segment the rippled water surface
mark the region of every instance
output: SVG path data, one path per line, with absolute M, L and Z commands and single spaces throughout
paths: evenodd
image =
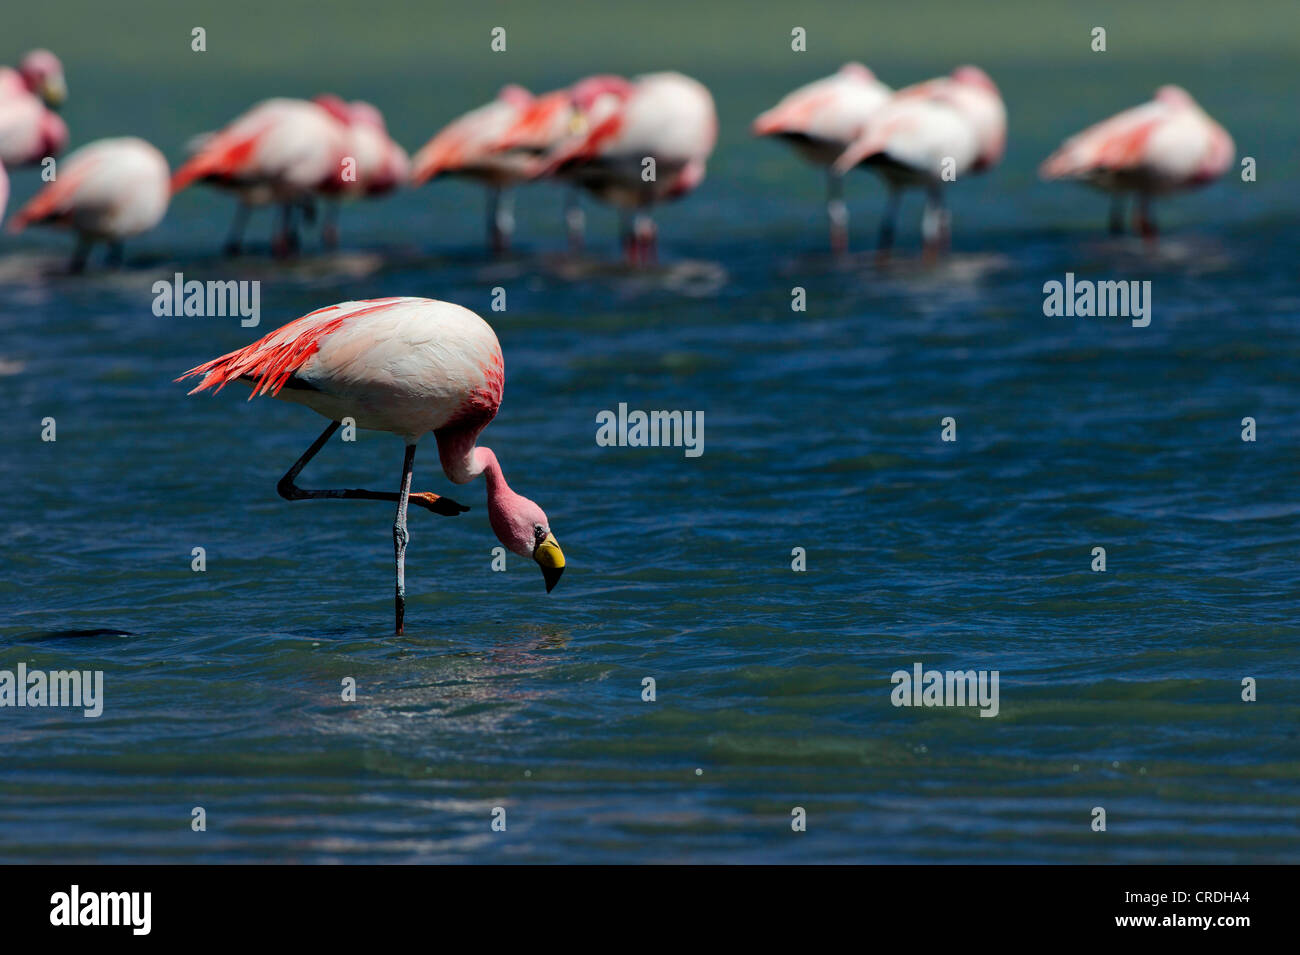
M 1300 288 L 1296 280 L 1294 63 L 1262 24 L 1197 44 L 1164 42 L 1145 19 L 1102 68 L 1062 36 L 1087 27 L 1021 9 L 963 48 L 960 24 L 927 41 L 891 12 L 878 34 L 835 29 L 830 9 L 810 8 L 815 45 L 802 61 L 788 57 L 789 13 L 762 6 L 730 39 L 710 20 L 707 40 L 609 12 L 565 35 L 563 63 L 535 47 L 562 24 L 531 18 L 512 33 L 516 61 L 469 53 L 449 26 L 402 39 L 396 14 L 351 43 L 347 9 L 325 4 L 319 34 L 296 39 L 282 59 L 246 14 L 212 11 L 215 47 L 194 67 L 167 46 L 171 22 L 86 23 L 158 52 L 155 63 L 68 38 L 73 143 L 127 129 L 150 137 L 176 162 L 186 139 L 263 95 L 332 89 L 377 101 L 408 148 L 509 79 L 546 89 L 582 72 L 680 66 L 712 86 L 722 120 L 720 145 L 699 193 L 660 214 L 661 265 L 638 273 L 618 265 L 612 214 L 588 203 L 589 250 L 565 256 L 559 191 L 541 185 L 520 193 L 518 251 L 495 263 L 479 250 L 483 198 L 470 184 L 440 183 L 343 212 L 344 249 L 278 264 L 264 255 L 266 221 L 255 222 L 253 254 L 232 262 L 216 255 L 231 209 L 223 197 L 196 191 L 178 196 L 163 228 L 132 243 L 123 271 L 63 276 L 66 236 L 0 237 L 0 667 L 104 670 L 105 713 L 0 708 L 0 861 L 698 861 L 1300 862 L 1297 438 L 1300 434 Z M 281 501 L 274 483 L 324 425 L 306 408 L 227 392 L 187 398 L 175 375 L 322 304 L 387 295 L 430 295 L 478 309 L 497 329 L 507 361 L 505 404 L 485 435 L 514 487 L 545 507 L 570 564 L 554 594 L 520 558 L 495 574 L 482 483 L 450 492 L 474 509 L 457 519 L 412 514 L 407 635 L 391 635 L 391 509 L 383 503 Z M 883 193 L 867 174 L 849 182 L 856 252 L 841 262 L 826 254 L 819 178 L 776 144 L 749 141 L 745 124 L 786 89 L 858 56 L 897 85 L 976 59 L 1001 83 L 1011 117 L 1010 153 L 994 174 L 953 187 L 955 251 L 939 264 L 922 262 L 911 203 L 896 258 L 883 264 L 868 251 Z M 1105 202 L 1081 190 L 1037 183 L 1035 165 L 1066 134 L 1175 80 L 1190 88 L 1260 166 L 1256 183 L 1234 177 L 1158 208 L 1166 234 L 1155 244 L 1102 235 Z M 1066 276 L 1151 281 L 1152 323 L 1044 317 L 1042 284 Z M 189 279 L 260 279 L 263 322 L 153 316 L 151 284 L 180 271 Z M 892 707 L 890 673 L 914 665 L 1000 671 L 1000 710 Z M 704 411 L 704 452 L 597 447 L 595 416 L 617 406 Z M 360 431 L 354 444 L 334 440 L 306 472 L 307 486 L 396 488 L 403 450 L 395 436 Z M 416 488 L 449 491 L 430 442 L 416 457 Z M 16 202 L 38 186 L 31 170 L 13 173 Z M 743 56 L 767 29 L 776 52 Z M 1240 701 L 1244 677 L 1258 680 L 1258 703 Z M 38 41 L 4 38 L 3 60 Z M 207 832 L 191 832 L 192 807 L 206 808 Z M 42 418 L 56 418 L 57 442 L 40 441 Z M 794 806 L 807 809 L 807 832 L 790 831 Z M 1095 546 L 1107 548 L 1106 573 L 1090 571 Z M 1242 442 L 1242 418 L 1256 419 L 1259 440 Z M 1095 806 L 1107 809 L 1106 833 L 1089 828 Z M 506 809 L 507 832 L 490 831 L 493 808 Z M 206 572 L 191 571 L 192 548 L 206 548 Z M 793 287 L 806 289 L 807 311 L 790 310 Z M 507 311 L 489 310 L 495 287 L 507 290 Z M 493 10 L 463 28 L 484 35 Z M 420 45 L 456 58 L 429 64 Z M 246 59 L 222 66 L 224 42 Z M 939 440 L 949 415 L 958 440 Z

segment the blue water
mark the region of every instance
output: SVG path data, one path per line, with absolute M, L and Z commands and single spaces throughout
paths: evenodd
M 1013 118 L 1005 166 L 953 189 L 955 251 L 937 265 L 921 261 L 912 204 L 896 258 L 883 265 L 868 251 L 883 193 L 867 174 L 850 182 L 855 253 L 846 262 L 827 255 L 818 176 L 776 144 L 749 142 L 743 125 L 811 69 L 755 77 L 698 68 L 717 96 L 724 132 L 704 187 L 660 216 L 662 265 L 638 272 L 619 265 L 610 213 L 588 204 L 590 249 L 577 260 L 563 255 L 559 191 L 538 186 L 519 195 L 519 250 L 495 263 L 480 250 L 482 197 L 471 185 L 438 184 L 343 212 L 344 250 L 281 263 L 264 256 L 267 222 L 255 223 L 253 254 L 232 262 L 217 256 L 230 204 L 200 190 L 178 197 L 163 228 L 131 244 L 123 271 L 63 276 L 66 236 L 0 238 L 0 667 L 104 670 L 105 712 L 0 709 L 0 861 L 805 862 L 1247 862 L 1300 860 L 1300 667 L 1296 653 L 1300 304 L 1294 259 L 1296 165 L 1281 103 L 1265 100 L 1278 64 L 1237 61 L 1233 91 L 1215 98 L 1205 65 L 1184 80 L 1268 173 L 1252 184 L 1234 178 L 1157 208 L 1166 234 L 1156 243 L 1104 237 L 1105 202 L 1081 190 L 1037 183 L 1033 167 L 1069 131 L 1148 94 L 1159 69 L 1131 65 L 1061 116 L 1038 103 L 1042 65 L 995 68 Z M 412 515 L 406 636 L 391 635 L 391 508 L 383 503 L 281 501 L 274 483 L 325 424 L 305 408 L 234 392 L 188 397 L 175 375 L 314 308 L 346 299 L 410 294 L 447 299 L 478 310 L 496 327 L 507 361 L 505 404 L 481 441 L 496 451 L 513 486 L 545 507 L 569 565 L 551 596 L 526 560 L 494 573 L 482 483 L 451 489 L 428 442 L 416 458 L 415 487 L 449 493 L 474 509 L 459 518 Z M 1066 276 L 1151 281 L 1152 323 L 1044 317 L 1042 284 Z M 151 284 L 180 271 L 189 279 L 260 279 L 263 322 L 153 316 Z M 704 453 L 596 446 L 596 414 L 619 406 L 704 412 Z M 891 706 L 891 672 L 925 668 L 998 670 L 1001 711 Z M 303 475 L 305 486 L 396 488 L 403 451 L 395 436 L 360 431 L 354 444 L 333 440 Z M 249 103 L 256 77 L 242 77 L 188 116 L 181 92 L 139 122 L 175 162 L 185 138 Z M 436 125 L 389 79 L 391 124 L 412 148 Z M 69 125 L 101 133 L 85 79 Z M 437 121 L 471 105 L 448 91 Z M 18 201 L 37 187 L 33 173 L 15 173 Z M 56 418 L 57 442 L 40 441 L 42 418 Z M 1241 701 L 1244 677 L 1258 680 L 1258 702 Z M 1095 546 L 1107 548 L 1106 573 L 1090 571 Z M 807 312 L 790 310 L 793 287 L 807 290 Z M 791 831 L 792 808 L 807 810 L 807 832 Z M 191 571 L 192 548 L 206 548 L 206 572 Z M 494 287 L 507 290 L 506 311 L 489 310 Z M 193 807 L 206 809 L 207 831 L 191 831 Z M 1107 831 L 1091 830 L 1093 807 L 1106 808 Z M 1240 440 L 1245 416 L 1257 421 L 1257 441 Z M 356 703 L 339 698 L 346 677 L 358 684 Z M 791 570 L 793 548 L 806 549 L 806 572 Z

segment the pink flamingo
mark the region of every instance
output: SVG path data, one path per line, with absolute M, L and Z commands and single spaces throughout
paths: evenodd
M 162 154 L 150 144 L 133 136 L 99 140 L 82 147 L 62 162 L 58 176 L 35 195 L 10 221 L 9 230 L 17 233 L 28 225 L 38 223 L 66 226 L 79 234 L 70 270 L 82 271 L 95 241 L 110 242 L 109 263 L 121 265 L 124 239 L 154 228 L 165 215 L 170 196 L 168 164 Z
M 52 52 L 43 49 L 31 50 L 25 55 L 17 70 L 7 67 L 0 67 L 0 98 L 22 91 L 28 92 L 40 98 L 50 109 L 57 109 L 67 98 L 67 87 L 62 64 Z
M 943 200 L 943 185 L 971 173 L 985 172 L 1000 161 L 1005 150 L 1006 112 L 997 87 L 985 72 L 974 66 L 962 66 L 949 75 L 901 89 L 869 118 L 859 136 L 837 160 L 833 168 L 842 173 L 862 163 L 882 175 L 890 191 L 880 234 L 880 250 L 887 251 L 892 245 L 901 191 L 910 187 L 925 188 L 928 200 L 921 225 L 926 249 L 931 254 L 950 239 L 950 217 Z
M 0 161 L 14 167 L 38 163 L 46 157 L 59 155 L 66 147 L 69 138 L 67 127 L 61 117 L 46 107 L 39 97 L 25 89 L 11 89 L 6 93 L 0 93 Z
M 717 136 L 717 118 L 711 94 L 702 84 L 677 72 L 661 72 L 638 77 L 631 81 L 615 76 L 592 76 L 571 88 L 570 95 L 575 114 L 572 133 L 530 164 L 530 174 L 556 176 L 572 182 L 623 212 L 623 243 L 630 263 L 652 261 L 656 253 L 656 228 L 647 211 L 657 203 L 686 195 L 702 182 Z
M 835 161 L 861 133 L 867 121 L 889 98 L 893 91 L 878 80 L 868 68 L 859 63 L 847 63 L 835 74 L 796 89 L 755 119 L 751 128 L 754 136 L 771 137 L 787 141 L 809 162 L 827 168 L 827 209 L 832 250 L 838 253 L 846 252 L 848 243 L 848 210 L 843 198 L 843 175 L 834 168 Z
M 534 101 L 532 94 L 522 87 L 512 84 L 502 88 L 496 99 L 455 119 L 431 138 L 413 157 L 411 180 L 415 186 L 443 175 L 466 177 L 481 182 L 488 190 L 487 226 L 490 248 L 500 254 L 509 248 L 514 229 L 513 198 L 508 189 L 530 178 L 526 171 L 531 152 L 524 148 L 505 147 L 501 140 Z
M 1126 192 L 1136 193 L 1135 226 L 1143 236 L 1155 236 L 1156 226 L 1149 211 L 1152 196 L 1198 187 L 1219 178 L 1235 161 L 1235 145 L 1226 130 L 1207 115 L 1184 89 L 1171 85 L 1160 87 L 1152 101 L 1122 112 L 1067 139 L 1039 168 L 1044 179 L 1075 179 L 1112 194 L 1110 230 L 1113 235 L 1123 233 L 1123 197 Z
M 328 94 L 316 97 L 316 101 L 346 126 L 347 155 L 333 176 L 318 189 L 327 198 L 339 200 L 380 196 L 393 190 L 406 181 L 409 175 L 410 161 L 402 147 L 389 137 L 382 113 L 372 104 L 362 101 L 345 102 L 339 97 Z M 330 248 L 337 246 L 339 201 L 328 203 L 322 234 L 324 242 Z
M 236 193 L 240 202 L 225 250 L 227 254 L 239 255 L 248 216 L 253 206 L 278 204 L 281 211 L 280 227 L 273 242 L 273 253 L 283 256 L 299 248 L 294 212 L 299 209 L 310 212 L 312 194 L 336 176 L 347 155 L 347 128 L 321 104 L 302 100 L 279 98 L 259 103 L 218 132 L 199 137 L 194 155 L 176 171 L 172 181 L 173 194 L 198 181 L 207 181 Z
M 433 432 L 444 472 L 453 483 L 465 484 L 481 474 L 486 475 L 489 521 L 498 539 L 510 552 L 533 559 L 540 566 L 548 593 L 563 573 L 565 559 L 541 507 L 511 490 L 492 450 L 475 446 L 478 435 L 496 415 L 504 389 L 504 359 L 492 328 L 472 311 L 447 302 L 409 297 L 338 303 L 307 314 L 243 348 L 193 368 L 176 380 L 204 376 L 190 394 L 238 380 L 252 385 L 251 397 L 267 394 L 305 405 L 331 420 L 321 435 L 281 478 L 276 489 L 285 499 L 360 499 L 398 502 L 393 530 L 396 568 L 396 633 L 402 634 L 405 608 L 404 558 L 408 541 L 407 512 L 409 500 L 437 514 L 453 516 L 468 508 L 431 492 L 411 492 L 414 455 L 421 436 Z M 350 489 L 305 490 L 293 481 L 339 427 L 344 416 L 353 417 L 358 427 L 398 434 L 407 446 L 398 493 Z

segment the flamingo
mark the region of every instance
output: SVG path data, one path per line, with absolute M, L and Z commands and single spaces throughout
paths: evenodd
M 989 76 L 976 66 L 962 66 L 946 77 L 935 78 L 900 90 L 869 118 L 859 136 L 837 160 L 833 168 L 841 174 L 860 164 L 870 166 L 884 178 L 890 191 L 881 227 L 879 247 L 883 253 L 891 248 L 902 189 L 919 186 L 927 191 L 927 203 L 921 226 L 927 252 L 934 252 L 950 238 L 950 217 L 943 200 L 943 183 L 970 173 L 981 173 L 999 163 L 1005 150 L 1006 112 L 997 88 Z
M 893 91 L 877 79 L 870 69 L 857 62 L 843 65 L 837 73 L 796 89 L 755 119 L 751 128 L 754 136 L 771 137 L 787 141 L 809 162 L 827 168 L 827 209 L 832 250 L 838 253 L 846 252 L 848 241 L 848 210 L 843 198 L 843 175 L 834 168 L 834 162 L 860 134 L 870 116 L 888 100 Z
M 225 249 L 227 254 L 240 254 L 244 229 L 252 207 L 275 203 L 281 207 L 281 223 L 272 247 L 275 254 L 284 255 L 298 248 L 294 210 L 309 211 L 312 193 L 336 176 L 347 154 L 347 130 L 340 121 L 319 103 L 278 97 L 261 102 L 216 133 L 199 137 L 194 155 L 177 170 L 172 180 L 172 193 L 179 192 L 195 181 L 208 181 L 237 193 L 240 202 Z
M 52 52 L 42 49 L 31 50 L 24 56 L 17 70 L 9 67 L 0 67 L 0 98 L 21 91 L 28 92 L 40 98 L 50 109 L 57 109 L 66 99 L 67 87 L 62 64 Z
M 504 148 L 500 141 L 534 101 L 532 94 L 521 86 L 510 84 L 501 89 L 496 99 L 455 119 L 432 137 L 413 157 L 411 181 L 416 186 L 445 174 L 466 177 L 483 183 L 488 189 L 487 227 L 490 248 L 498 254 L 508 249 L 514 228 L 512 187 L 528 179 L 526 167 L 531 152 L 522 148 Z
M 551 175 L 566 179 L 622 210 L 624 247 L 630 263 L 648 262 L 655 257 L 656 230 L 647 210 L 659 202 L 683 196 L 701 183 L 717 137 L 717 119 L 712 96 L 702 84 L 679 73 L 663 72 L 640 76 L 630 81 L 616 76 L 588 77 L 569 91 L 576 114 L 573 133 L 529 164 L 531 176 Z M 649 175 L 649 160 L 653 160 L 653 175 Z
M 424 298 L 400 297 L 338 303 L 304 315 L 249 345 L 187 371 L 177 381 L 204 376 L 190 394 L 238 380 L 252 385 L 252 397 L 267 394 L 305 405 L 331 420 L 323 432 L 277 483 L 277 492 L 286 499 L 366 499 L 398 502 L 393 530 L 396 570 L 395 604 L 396 634 L 403 634 L 405 607 L 405 553 L 408 542 L 407 511 L 410 500 L 437 514 L 453 516 L 469 508 L 431 492 L 410 492 L 416 444 L 425 433 L 433 432 L 444 472 L 454 484 L 466 484 L 482 473 L 487 483 L 488 516 L 495 535 L 508 550 L 539 563 L 548 594 L 564 572 L 565 559 L 541 507 L 510 489 L 493 450 L 475 446 L 477 437 L 497 414 L 504 388 L 504 359 L 494 331 L 479 315 L 458 305 Z M 358 427 L 398 434 L 406 445 L 401 480 L 397 493 L 351 489 L 305 490 L 293 483 L 302 470 L 332 436 L 345 416 L 353 417 Z
M 25 88 L 9 84 L 0 94 L 0 161 L 14 167 L 37 163 L 46 157 L 59 155 L 66 147 L 69 138 L 66 124 L 58 114 L 48 109 L 39 97 Z
M 121 265 L 124 239 L 151 229 L 162 220 L 169 202 L 169 170 L 165 158 L 156 148 L 139 138 L 122 137 L 99 140 L 80 148 L 63 161 L 59 175 L 32 198 L 10 221 L 9 230 L 17 233 L 30 224 L 39 223 L 68 226 L 79 234 L 70 270 L 77 272 L 83 270 L 94 242 L 103 240 L 110 243 L 109 262 Z
M 1043 179 L 1075 179 L 1112 194 L 1110 233 L 1122 234 L 1124 193 L 1136 192 L 1135 226 L 1143 236 L 1154 236 L 1157 229 L 1149 211 L 1152 196 L 1194 188 L 1218 179 L 1235 161 L 1235 145 L 1226 130 L 1207 115 L 1186 91 L 1172 84 L 1160 87 L 1151 101 L 1122 112 L 1067 139 L 1039 168 Z
M 345 102 L 339 97 L 327 94 L 314 99 L 346 126 L 347 156 L 336 173 L 318 189 L 323 195 L 338 200 L 379 196 L 391 191 L 408 179 L 410 162 L 404 149 L 389 137 L 382 113 L 372 104 L 362 101 Z M 326 219 L 322 226 L 322 236 L 326 246 L 335 247 L 338 243 L 338 220 L 339 204 L 336 200 L 327 206 Z M 349 168 L 346 158 L 353 161 Z

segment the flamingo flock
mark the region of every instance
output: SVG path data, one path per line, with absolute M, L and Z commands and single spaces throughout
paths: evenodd
M 94 243 L 107 242 L 110 262 L 121 262 L 123 241 L 159 224 L 172 196 L 199 182 L 234 196 L 236 213 L 223 251 L 241 255 L 245 230 L 253 211 L 266 206 L 277 213 L 270 247 L 276 256 L 290 256 L 303 248 L 299 227 L 316 223 L 318 204 L 323 204 L 322 245 L 337 247 L 341 205 L 447 177 L 470 180 L 487 190 L 487 246 L 498 255 L 509 250 L 514 233 L 513 192 L 523 184 L 546 180 L 564 187 L 563 224 L 572 252 L 583 248 L 586 219 L 578 197 L 583 193 L 617 210 L 624 256 L 634 266 L 657 259 L 656 207 L 693 192 L 703 181 L 718 135 L 717 109 L 706 86 L 678 72 L 659 72 L 628 78 L 607 73 L 585 77 L 564 88 L 537 95 L 514 83 L 436 132 L 411 158 L 389 135 L 383 115 L 374 105 L 325 93 L 309 100 L 274 97 L 257 104 L 215 131 L 191 138 L 188 157 L 170 176 L 161 153 L 136 137 L 115 137 L 83 146 L 10 221 L 11 232 L 39 223 L 67 227 L 79 236 L 71 268 L 81 270 Z M 893 89 L 856 61 L 787 94 L 752 122 L 753 135 L 787 142 L 808 162 L 823 169 L 831 249 L 842 254 L 850 245 L 844 177 L 857 167 L 871 170 L 885 185 L 886 199 L 876 246 L 882 255 L 892 249 L 903 195 L 911 188 L 926 196 L 920 225 L 925 256 L 932 258 L 951 243 L 947 189 L 999 165 L 1007 145 L 1007 112 L 995 81 L 981 68 L 966 64 L 943 76 Z M 1040 167 L 1042 178 L 1076 180 L 1111 194 L 1111 232 L 1122 232 L 1124 199 L 1133 195 L 1137 233 L 1155 236 L 1152 199 L 1207 184 L 1222 176 L 1235 160 L 1233 140 L 1184 89 L 1162 86 L 1152 100 L 1102 121 L 1067 139 Z M 5 169 L 46 163 L 65 150 L 69 131 L 56 111 L 68 95 L 63 69 L 54 53 L 35 49 L 16 68 L 0 67 L 0 218 L 9 192 Z

